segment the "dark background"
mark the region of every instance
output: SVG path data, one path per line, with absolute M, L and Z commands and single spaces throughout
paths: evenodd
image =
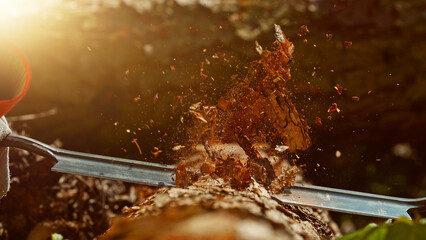
M 213 105 L 229 85 L 232 74 L 244 75 L 246 66 L 255 56 L 253 49 L 254 39 L 268 49 L 274 40 L 273 23 L 279 24 L 296 47 L 292 69 L 293 81 L 286 84 L 293 102 L 310 125 L 313 145 L 308 151 L 300 154 L 299 164 L 307 163 L 306 178 L 314 184 L 402 197 L 426 197 L 425 155 L 426 125 L 426 49 L 425 2 L 421 1 L 392 1 L 370 0 L 336 1 L 207 1 L 203 5 L 195 1 L 175 1 L 167 0 L 138 6 L 138 1 L 102 1 L 97 5 L 75 0 L 76 5 L 64 4 L 50 5 L 38 12 L 20 17 L 13 25 L 2 29 L 2 33 L 22 48 L 32 65 L 33 81 L 30 91 L 21 103 L 9 113 L 9 117 L 57 109 L 56 115 L 29 121 L 12 121 L 13 128 L 27 131 L 32 137 L 49 143 L 59 138 L 67 149 L 160 162 L 174 163 L 177 156 L 171 149 L 175 144 L 184 144 L 187 140 L 186 130 L 192 127 L 186 112 L 191 104 L 202 100 Z M 374 219 L 335 214 L 338 223 L 359 227 Z M 332 113 L 329 121 L 327 110 L 334 101 L 342 111 Z M 299 26 L 306 24 L 310 32 L 306 36 L 298 37 Z M 155 146 L 164 151 L 156 158 L 151 154 Z M 342 95 L 338 95 L 334 87 L 337 83 L 344 88 Z M 200 64 L 204 61 L 205 80 L 200 75 Z M 321 117 L 323 126 L 314 125 L 315 117 Z M 142 149 L 141 155 L 133 142 L 135 138 Z M 352 41 L 352 46 L 345 48 L 344 41 Z M 333 38 L 327 42 L 325 34 L 332 34 Z M 359 96 L 359 102 L 352 100 L 352 96 Z M 336 157 L 336 151 L 341 151 L 341 157 Z M 154 104 L 155 94 L 159 97 Z

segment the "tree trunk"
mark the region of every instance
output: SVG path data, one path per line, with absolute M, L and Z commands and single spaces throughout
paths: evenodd
M 100 239 L 107 240 L 166 239 L 295 239 L 330 239 L 340 234 L 337 226 L 331 219 L 328 212 L 309 208 L 286 205 L 282 205 L 272 199 L 265 189 L 256 183 L 251 184 L 247 190 L 239 191 L 234 189 L 220 179 L 202 178 L 187 188 L 162 188 L 142 202 L 122 211 L 127 215 L 115 221 L 111 227 Z

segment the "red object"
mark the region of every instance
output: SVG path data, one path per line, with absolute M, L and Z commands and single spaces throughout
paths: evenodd
M 25 77 L 24 77 L 20 79 L 0 79 L 0 88 L 2 87 L 1 85 L 6 81 L 25 81 L 25 82 L 22 89 L 19 94 L 18 93 L 15 97 L 8 99 L 1 99 L 1 96 L 0 99 L 0 117 L 4 115 L 9 111 L 22 99 L 29 88 L 31 80 L 31 72 L 30 65 L 27 59 L 24 54 L 18 47 L 11 43 L 7 41 L 3 41 L 3 43 L 5 42 L 7 47 L 11 47 L 10 48 L 19 58 L 22 61 L 25 73 Z M 0 54 L 0 58 L 2 57 Z

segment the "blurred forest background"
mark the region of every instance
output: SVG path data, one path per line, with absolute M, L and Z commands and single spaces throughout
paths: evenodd
M 213 105 L 226 90 L 232 78 L 245 75 L 246 67 L 255 56 L 253 49 L 255 39 L 266 48 L 274 41 L 273 24 L 279 24 L 296 47 L 292 67 L 293 82 L 287 83 L 287 89 L 294 103 L 310 126 L 313 145 L 307 152 L 301 153 L 297 164 L 307 164 L 305 178 L 314 184 L 402 197 L 426 197 L 426 80 L 426 2 L 418 0 L 284 0 L 280 1 L 220 0 L 72 0 L 21 1 L 0 1 L 0 35 L 11 40 L 23 49 L 32 65 L 33 79 L 31 88 L 26 97 L 7 117 L 12 120 L 14 116 L 55 110 L 53 115 L 28 121 L 12 121 L 12 128 L 26 131 L 34 138 L 48 143 L 60 138 L 66 149 L 158 162 L 175 163 L 179 153 L 172 151 L 173 146 L 186 143 L 188 137 L 185 131 L 194 124 L 187 112 L 190 105 L 201 100 Z M 336 220 L 344 225 L 346 219 L 352 219 L 359 228 L 371 219 L 335 214 Z M 336 103 L 342 112 L 329 114 L 327 110 L 332 103 Z M 300 25 L 307 25 L 309 32 L 306 36 L 298 36 Z M 337 84 L 344 87 L 341 96 L 334 88 Z M 204 62 L 203 71 L 207 78 L 200 75 L 201 62 Z M 322 119 L 322 126 L 314 124 L 317 117 Z M 163 151 L 154 158 L 155 147 Z M 135 141 L 140 145 L 141 154 L 137 148 Z M 353 43 L 345 48 L 345 41 Z M 359 101 L 353 100 L 353 96 L 359 97 Z

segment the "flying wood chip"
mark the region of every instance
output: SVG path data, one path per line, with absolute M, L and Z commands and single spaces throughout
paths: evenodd
M 308 29 L 307 25 L 302 25 L 301 27 L 300 25 L 298 36 L 300 37 L 305 35 L 309 33 L 309 29 Z
M 352 41 L 344 41 L 344 44 L 345 48 L 350 48 L 348 47 L 352 46 Z
M 337 106 L 337 103 L 332 103 L 332 104 L 327 111 L 329 113 L 336 111 L 337 111 L 339 114 L 340 110 Z
M 275 34 L 275 38 L 281 43 L 285 43 L 285 37 L 283 32 L 280 26 L 276 24 L 274 24 Z
M 322 121 L 320 117 L 317 116 L 315 119 L 315 124 L 319 126 L 321 126 L 322 125 Z
M 343 87 L 338 84 L 337 83 L 335 87 L 334 87 L 338 94 L 341 95 L 343 91 Z
M 260 55 L 262 55 L 263 49 L 260 44 L 256 41 L 255 42 L 255 51 Z

